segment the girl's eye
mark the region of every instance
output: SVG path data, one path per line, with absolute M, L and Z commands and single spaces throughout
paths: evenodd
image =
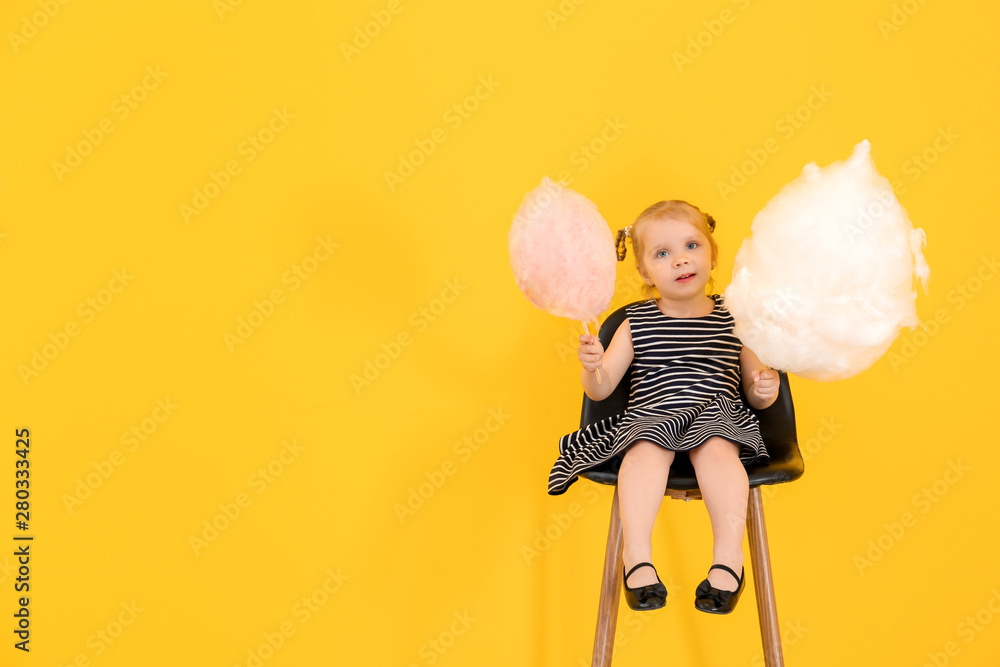
M 658 258 L 662 258 L 667 256 L 667 251 L 663 250 L 656 252 L 656 257 Z
M 696 242 L 690 242 L 686 245 L 687 249 L 692 250 L 698 247 L 698 243 Z

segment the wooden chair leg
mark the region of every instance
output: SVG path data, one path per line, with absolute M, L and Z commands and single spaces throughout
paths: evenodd
M 766 530 L 763 509 L 763 502 L 760 486 L 750 490 L 747 520 L 751 554 L 751 558 L 762 643 L 766 667 L 783 667 L 784 663 L 779 629 Z
M 621 560 L 623 547 L 622 527 L 619 511 L 618 491 L 616 486 L 613 498 L 601 589 L 592 663 L 592 667 L 610 667 L 612 659 L 622 580 Z

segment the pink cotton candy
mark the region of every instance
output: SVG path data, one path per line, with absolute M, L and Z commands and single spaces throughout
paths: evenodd
M 584 196 L 545 177 L 539 186 L 526 195 L 513 221 L 508 238 L 511 265 L 517 285 L 532 304 L 552 314 L 586 322 L 593 321 L 608 308 L 614 292 L 617 260 L 611 231 L 595 205 Z

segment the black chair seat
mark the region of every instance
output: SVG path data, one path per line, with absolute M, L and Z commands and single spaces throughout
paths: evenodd
M 788 441 L 780 442 L 765 439 L 765 445 L 772 458 L 766 465 L 748 467 L 749 487 L 786 483 L 798 479 L 804 472 L 804 463 L 797 448 L 788 447 Z M 671 467 L 666 490 L 683 491 L 696 490 L 698 486 L 693 469 L 687 457 L 679 454 Z M 620 458 L 602 466 L 582 473 L 580 476 L 593 482 L 608 485 L 616 485 L 620 463 Z M 786 456 L 775 456 L 779 450 L 785 450 Z

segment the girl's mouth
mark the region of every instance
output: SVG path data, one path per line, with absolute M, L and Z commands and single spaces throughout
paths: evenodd
M 677 278 L 676 281 L 679 282 L 687 282 L 691 280 L 696 275 L 693 273 L 687 273 L 689 274 L 684 274 Z

